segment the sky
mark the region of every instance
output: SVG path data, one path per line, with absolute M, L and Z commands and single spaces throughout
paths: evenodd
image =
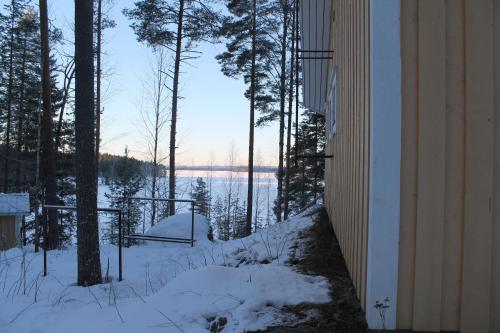
M 230 147 L 234 144 L 237 155 L 236 162 L 243 165 L 247 163 L 248 149 L 248 138 L 249 102 L 243 96 L 246 87 L 242 81 L 226 77 L 220 72 L 220 66 L 214 57 L 225 49 L 224 44 L 216 45 L 206 44 L 201 46 L 202 56 L 181 68 L 181 99 L 179 103 L 177 154 L 177 164 L 190 165 L 223 164 L 227 164 Z M 147 160 L 147 141 L 141 115 L 139 111 L 141 103 L 147 105 L 144 101 L 147 95 L 144 88 L 153 61 L 152 50 L 137 41 L 129 21 L 122 13 L 122 8 L 132 8 L 134 0 L 115 0 L 109 15 L 117 22 L 114 29 L 105 31 L 103 51 L 103 72 L 112 71 L 109 81 L 104 83 L 104 112 L 101 129 L 102 137 L 101 151 L 116 154 L 123 154 L 126 146 L 132 156 Z M 278 152 L 278 126 L 276 123 L 267 127 L 255 129 L 255 151 L 263 165 L 276 165 Z M 62 29 L 67 39 L 73 39 L 71 27 L 74 17 L 74 0 L 49 0 L 49 16 L 56 26 Z M 160 140 L 160 149 L 163 156 L 168 152 L 169 132 L 165 131 Z

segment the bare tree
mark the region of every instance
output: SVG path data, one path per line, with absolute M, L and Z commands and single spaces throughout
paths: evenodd
M 149 158 L 152 164 L 151 177 L 151 198 L 157 198 L 158 188 L 159 166 L 163 159 L 160 155 L 159 148 L 159 141 L 163 134 L 163 130 L 167 122 L 167 110 L 165 106 L 168 96 L 167 80 L 168 80 L 167 72 L 168 68 L 167 57 L 164 50 L 160 48 L 155 51 L 155 59 L 151 69 L 151 76 L 145 84 L 147 103 L 148 107 L 141 107 L 141 114 L 147 142 Z M 151 204 L 151 226 L 155 224 L 157 212 L 157 203 L 153 200 Z
M 75 102 L 75 120 L 76 154 L 75 162 L 76 176 L 78 261 L 78 285 L 90 285 L 101 283 L 102 279 L 101 272 L 98 225 L 97 218 L 97 198 L 95 152 L 94 82 L 93 49 L 93 0 L 75 0 L 75 67 L 76 71 Z
M 75 72 L 74 58 L 72 55 L 70 59 L 65 65 L 63 71 L 63 95 L 62 100 L 59 111 L 59 117 L 57 125 L 55 141 L 55 149 L 57 152 L 60 147 L 61 142 L 62 128 L 64 117 L 65 110 L 68 103 L 69 98 L 71 91 L 71 85 L 74 78 Z

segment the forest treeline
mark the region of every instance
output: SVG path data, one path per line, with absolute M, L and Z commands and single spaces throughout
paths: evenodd
M 324 117 L 302 108 L 299 94 L 300 78 L 298 11 L 298 0 L 138 0 L 122 11 L 140 43 L 149 46 L 155 59 L 145 86 L 148 96 L 144 108 L 140 110 L 147 141 L 144 153 L 148 162 L 140 162 L 128 156 L 117 157 L 101 153 L 101 118 L 104 111 L 103 82 L 110 76 L 101 59 L 105 54 L 107 31 L 116 25 L 109 12 L 114 0 L 75 0 L 75 20 L 72 29 L 57 27 L 48 15 L 47 0 L 8 0 L 0 13 L 0 192 L 29 192 L 35 213 L 40 211 L 40 204 L 72 204 L 77 206 L 77 222 L 69 228 L 54 209 L 48 213 L 48 235 L 41 244 L 48 249 L 58 248 L 74 229 L 79 249 L 78 284 L 89 285 L 100 282 L 99 241 L 97 214 L 97 188 L 99 175 L 108 180 L 113 191 L 112 206 L 124 208 L 123 202 L 148 180 L 148 195 L 153 198 L 177 198 L 183 194 L 176 181 L 177 131 L 179 121 L 183 121 L 180 87 L 186 84 L 183 69 L 201 56 L 200 45 L 208 43 L 225 45 L 216 58 L 225 76 L 245 81 L 247 89 L 243 93 L 248 101 L 248 154 L 246 195 L 236 197 L 231 189 L 218 198 L 210 197 L 206 206 L 196 208 L 217 222 L 217 234 L 224 239 L 249 235 L 256 230 L 256 219 L 262 218 L 253 206 L 258 193 L 253 185 L 260 180 L 255 176 L 255 128 L 278 122 L 278 150 L 276 201 L 271 204 L 272 222 L 281 222 L 310 204 L 322 193 L 324 160 L 307 156 L 323 155 L 325 147 Z M 160 213 L 170 215 L 177 213 L 173 202 L 164 207 L 152 207 L 151 221 L 157 220 Z M 37 250 L 40 245 L 40 223 L 33 223 L 31 236 Z M 205 196 L 202 183 L 198 183 L 190 194 L 201 202 Z M 159 187 L 158 177 L 167 176 L 168 190 Z

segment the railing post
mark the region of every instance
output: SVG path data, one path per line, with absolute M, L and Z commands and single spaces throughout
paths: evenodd
M 43 254 L 44 272 L 44 276 L 47 276 L 47 211 L 43 203 L 42 205 L 42 212 L 43 220 L 42 218 L 43 226 Z
M 130 208 L 131 198 L 127 198 L 127 235 L 130 236 Z M 130 238 L 127 238 L 127 248 L 131 247 L 130 246 Z
M 119 281 L 122 281 L 122 212 L 120 209 L 118 212 L 118 217 L 119 229 L 118 233 L 119 243 Z
M 191 247 L 194 247 L 194 201 L 191 202 L 192 208 L 192 221 L 191 238 Z

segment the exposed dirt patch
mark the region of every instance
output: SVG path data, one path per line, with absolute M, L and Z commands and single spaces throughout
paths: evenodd
M 294 321 L 281 326 L 273 327 L 258 332 L 281 333 L 289 332 L 294 333 L 328 332 L 351 333 L 364 333 L 368 330 L 362 309 L 358 300 L 337 240 L 334 234 L 325 209 L 321 209 L 315 224 L 299 236 L 306 245 L 304 250 L 297 243 L 294 247 L 296 254 L 302 250 L 306 254 L 299 257 L 293 254 L 290 264 L 296 267 L 305 274 L 320 275 L 325 277 L 330 281 L 332 288 L 331 293 L 332 301 L 324 304 L 300 304 L 296 306 L 288 306 L 280 310 Z

